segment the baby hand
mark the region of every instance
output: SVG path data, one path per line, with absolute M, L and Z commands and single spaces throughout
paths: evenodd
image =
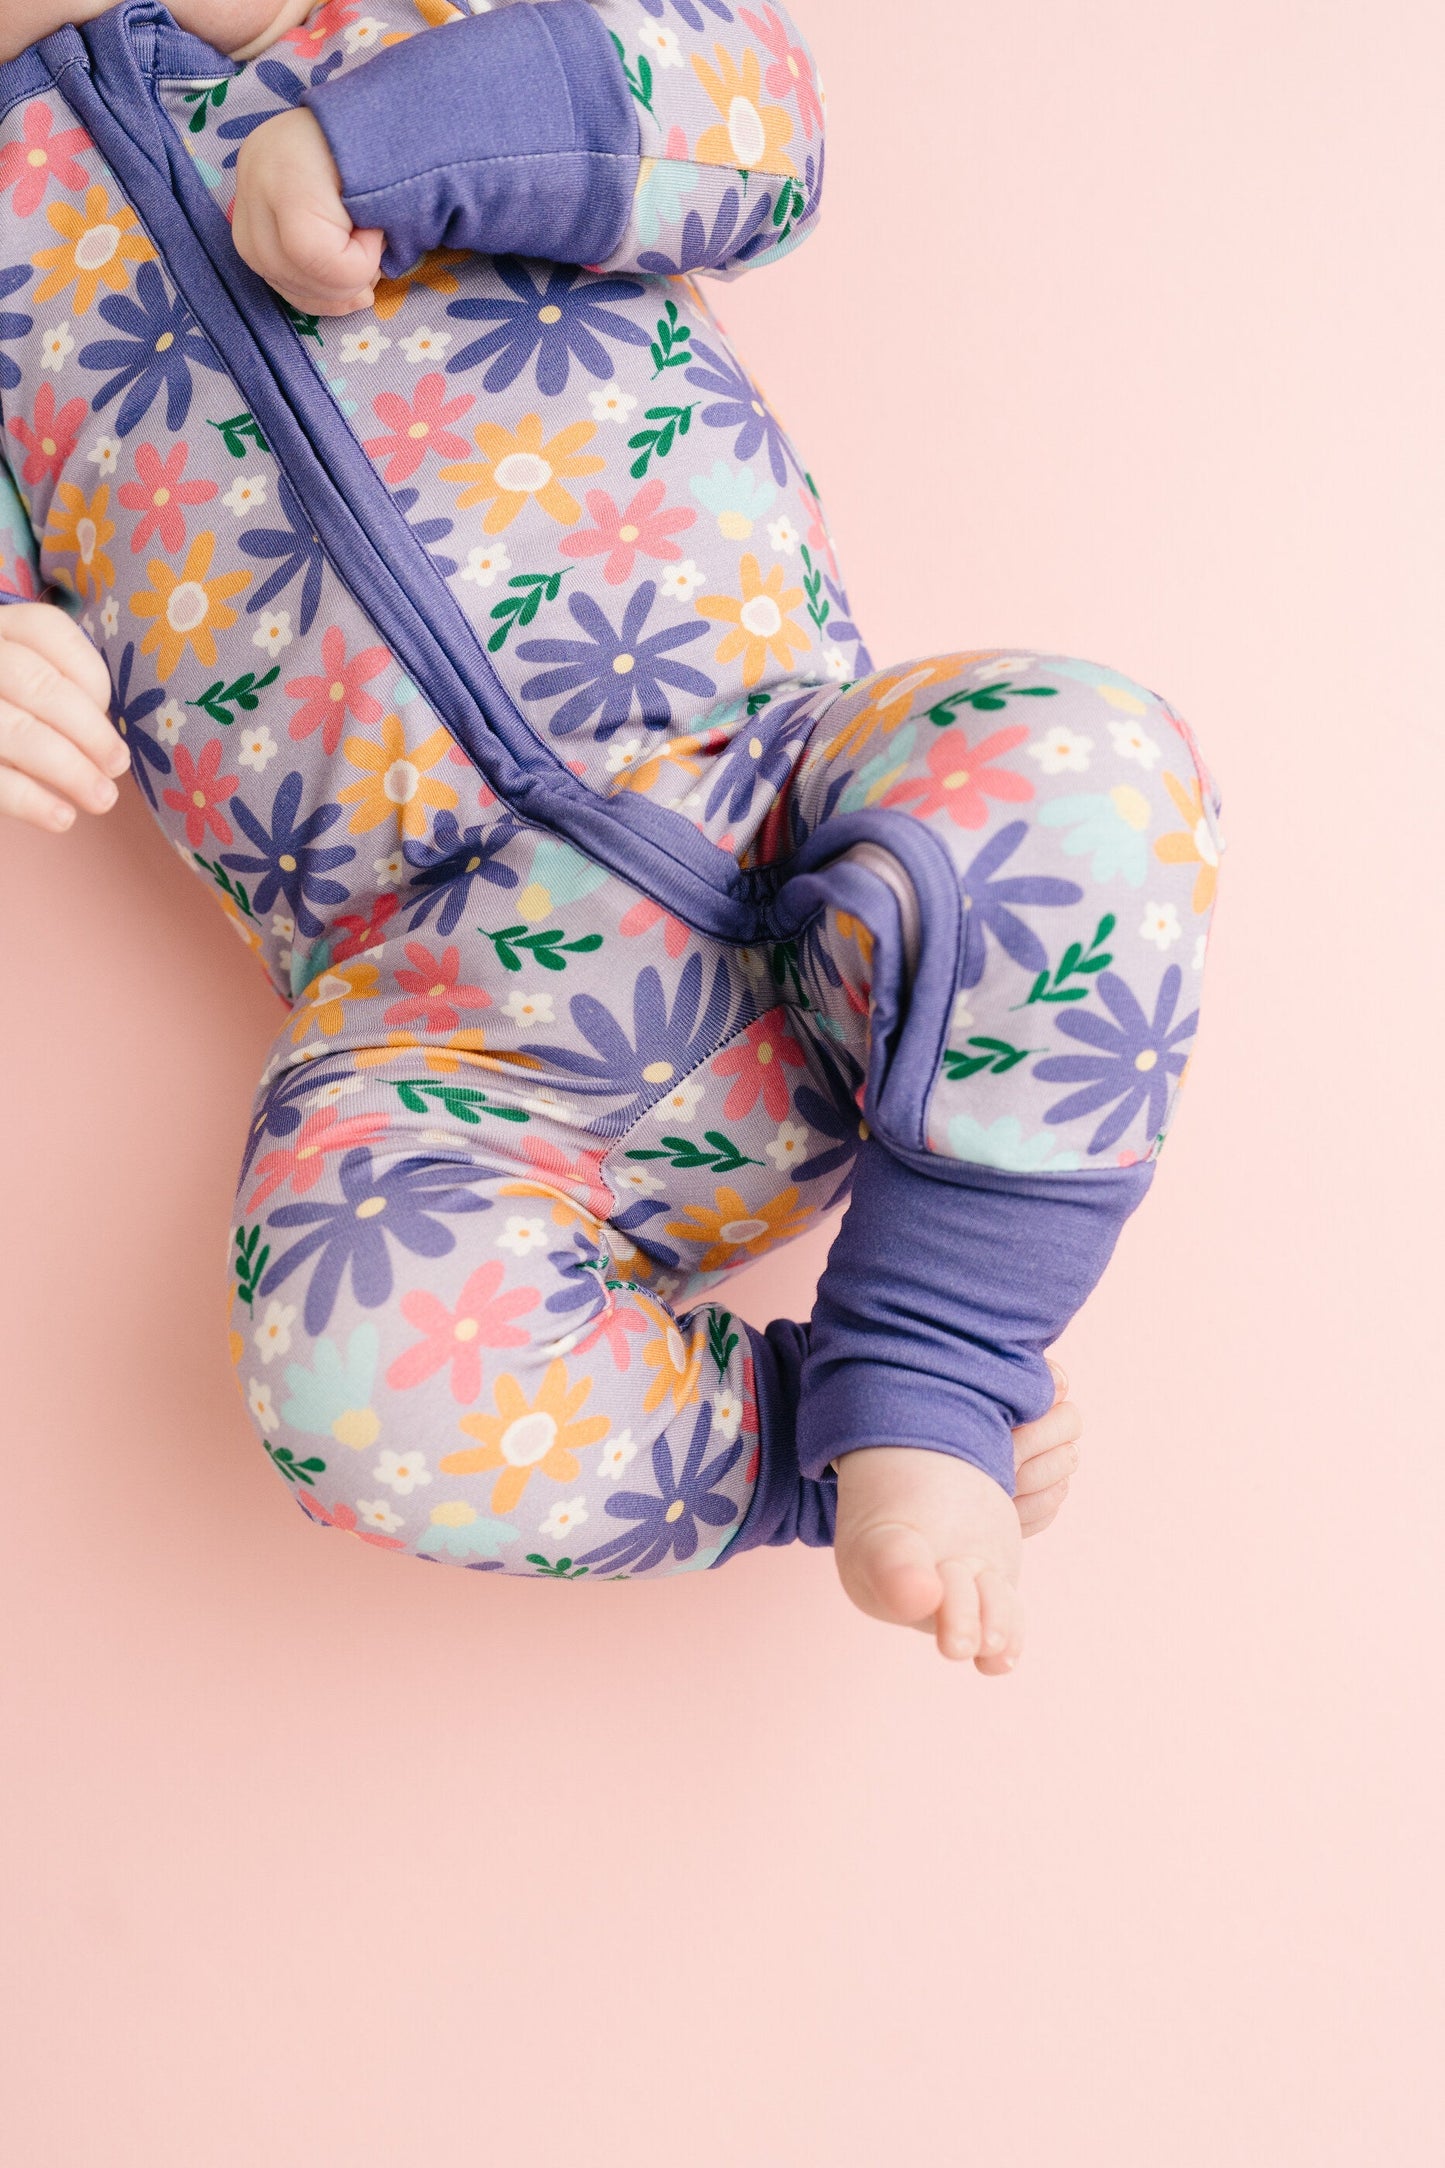
M 1049 1359 L 1056 1388 L 1055 1404 L 1043 1417 L 1014 1430 L 1015 1466 L 1014 1501 L 1023 1536 L 1030 1537 L 1050 1525 L 1067 1497 L 1070 1477 L 1080 1461 L 1077 1443 L 1084 1427 L 1080 1410 L 1066 1399 L 1069 1381 L 1061 1369 Z
M 108 717 L 112 693 L 107 667 L 89 639 L 60 608 L 43 602 L 0 605 L 0 811 L 49 831 L 63 831 L 73 823 L 76 805 L 101 814 L 117 801 L 115 778 L 124 773 L 131 757 Z
M 310 111 L 298 107 L 266 122 L 245 139 L 237 161 L 237 191 L 233 214 L 233 240 L 241 258 L 299 312 L 323 316 L 344 315 L 371 305 L 385 239 L 381 230 L 354 228 L 340 195 L 340 177 L 322 129 Z

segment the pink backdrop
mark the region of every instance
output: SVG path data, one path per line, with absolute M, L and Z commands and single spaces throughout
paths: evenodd
M 487 2159 L 719 2168 L 853 2168 L 936 2159 L 1091 2168 L 1433 2165 L 1445 2142 L 1438 2088 L 1441 1555 L 1439 1078 L 1442 458 L 1438 92 L 1445 42 L 1434 0 L 1217 0 L 1208 8 L 1018 0 L 1003 8 L 800 0 L 832 97 L 831 201 L 821 234 L 787 266 L 718 292 L 723 313 L 808 450 L 880 659 L 965 643 L 1035 644 L 1111 662 L 1169 696 L 1200 731 L 1223 781 L 1231 848 L 1201 1051 L 1153 1198 L 1065 1349 L 1090 1431 L 1066 1516 L 1026 1554 L 1031 1646 L 1014 1680 L 990 1682 L 851 1612 L 822 1553 L 762 1553 L 715 1574 L 642 1589 L 519 1586 L 406 1564 L 308 1529 L 260 1454 L 226 1361 L 221 1263 L 240 1131 L 277 1010 L 233 936 L 156 838 L 137 799 L 65 840 L 0 835 L 4 926 L 3 1723 L 0 2079 L 11 2157 L 29 2168 L 446 2168 Z M 808 1244 L 750 1278 L 747 1314 L 804 1309 L 824 1250 Z

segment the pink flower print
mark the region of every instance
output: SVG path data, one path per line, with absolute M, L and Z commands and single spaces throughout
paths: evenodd
M 328 1509 L 313 1497 L 298 1490 L 296 1494 L 308 1516 L 322 1524 L 356 1536 L 363 1542 L 385 1549 L 400 1550 L 406 1547 L 402 1539 L 367 1529 L 361 1525 L 355 1508 L 342 1502 Z
M 414 402 L 395 392 L 381 392 L 373 402 L 377 418 L 387 426 L 390 434 L 365 441 L 364 449 L 374 461 L 389 460 L 383 477 L 390 486 L 400 484 L 413 475 L 429 452 L 455 460 L 465 458 L 471 447 L 468 440 L 451 432 L 448 425 L 463 416 L 476 402 L 473 394 L 463 394 L 447 401 L 445 376 L 432 372 L 418 382 Z
M 541 1298 L 537 1288 L 525 1287 L 500 1294 L 505 1266 L 497 1260 L 475 1270 L 466 1281 L 453 1312 L 431 1293 L 420 1289 L 403 1296 L 402 1314 L 424 1337 L 394 1360 L 386 1373 L 388 1385 L 403 1390 L 420 1384 L 450 1364 L 452 1397 L 463 1404 L 477 1400 L 482 1384 L 481 1348 L 511 1348 L 526 1345 L 531 1336 L 512 1322 L 536 1308 Z
M 57 482 L 66 463 L 73 452 L 89 409 L 84 398 L 73 399 L 57 412 L 54 387 L 46 383 L 37 391 L 33 419 L 29 422 L 17 415 L 9 418 L 7 431 L 26 449 L 27 457 L 21 470 L 21 479 L 31 487 L 45 479 Z
M 931 747 L 928 757 L 929 776 L 898 782 L 880 801 L 886 807 L 909 804 L 916 816 L 925 818 L 944 810 L 956 826 L 973 829 L 983 828 L 988 818 L 988 798 L 1022 803 L 1035 797 L 1033 783 L 1013 771 L 988 765 L 1021 743 L 1028 736 L 1027 726 L 1014 726 L 994 733 L 971 748 L 963 729 L 946 729 Z
M 72 153 L 90 146 L 90 138 L 82 128 L 71 128 L 58 135 L 52 134 L 54 117 L 49 107 L 38 101 L 25 110 L 23 140 L 10 142 L 0 149 L 0 198 L 13 185 L 15 191 L 12 208 L 19 219 L 26 219 L 40 206 L 52 177 L 65 189 L 76 191 L 86 188 L 90 177 Z
M 405 953 L 413 968 L 395 970 L 396 982 L 408 997 L 393 1004 L 384 1014 L 384 1024 L 395 1027 L 416 1023 L 430 1031 L 451 1032 L 460 1027 L 462 1010 L 479 1010 L 491 1005 L 492 997 L 484 988 L 459 981 L 460 955 L 458 946 L 449 946 L 438 956 L 422 942 L 407 943 Z
M 561 553 L 577 557 L 608 556 L 603 571 L 608 584 L 619 585 L 631 576 L 637 553 L 662 561 L 678 561 L 682 554 L 673 537 L 695 522 L 697 514 L 689 508 L 662 509 L 666 485 L 657 478 L 645 483 L 621 512 L 607 491 L 587 491 L 586 504 L 595 524 L 592 528 L 576 530 L 561 544 Z
M 666 912 L 664 908 L 650 899 L 644 898 L 629 908 L 619 923 L 619 931 L 625 936 L 638 936 L 661 921 L 665 929 L 664 938 L 667 954 L 674 959 L 687 947 L 690 936 L 686 925 Z
M 766 1112 L 774 1121 L 784 1118 L 790 1105 L 790 1089 L 783 1069 L 804 1067 L 804 1055 L 793 1034 L 785 1011 L 779 1006 L 748 1027 L 739 1040 L 711 1063 L 713 1075 L 737 1078 L 724 1103 L 724 1114 L 733 1119 L 750 1114 L 761 1094 Z
M 791 92 L 795 95 L 805 137 L 811 139 L 815 124 L 821 132 L 823 115 L 811 58 L 804 48 L 790 43 L 787 28 L 770 6 L 763 19 L 744 9 L 741 17 L 774 59 L 763 78 L 771 98 L 781 101 Z
M 608 1146 L 583 1151 L 572 1160 L 553 1142 L 533 1135 L 522 1138 L 522 1154 L 543 1182 L 553 1184 L 573 1197 L 596 1219 L 606 1220 L 615 1209 L 616 1199 L 601 1174 L 602 1164 L 607 1155 Z
M 387 923 L 399 908 L 399 898 L 388 892 L 373 899 L 366 914 L 353 912 L 340 915 L 333 923 L 330 961 L 333 966 L 362 953 L 382 940 Z
M 606 1340 L 617 1373 L 626 1373 L 630 1367 L 631 1351 L 628 1344 L 628 1335 L 647 1334 L 650 1328 L 648 1319 L 638 1310 L 630 1306 L 615 1303 L 609 1292 L 608 1303 L 593 1328 L 574 1350 L 578 1356 L 587 1353 L 600 1341 Z
M 347 662 L 345 633 L 338 626 L 327 629 L 322 642 L 322 674 L 289 680 L 284 688 L 288 696 L 302 703 L 288 725 L 293 740 L 300 741 L 321 728 L 323 749 L 329 755 L 336 752 L 349 714 L 364 728 L 372 727 L 382 718 L 383 705 L 363 688 L 392 660 L 384 645 L 365 648 Z
M 174 443 L 164 463 L 156 446 L 145 442 L 136 448 L 136 481 L 120 486 L 117 495 L 122 506 L 143 514 L 131 537 L 132 552 L 138 552 L 158 533 L 163 550 L 173 554 L 185 547 L 187 535 L 184 507 L 211 501 L 219 492 L 215 481 L 182 479 L 190 447 L 183 441 Z
M 11 574 L 3 570 L 3 561 L 0 561 L 0 594 L 16 596 L 28 601 L 39 600 L 34 571 L 28 560 L 24 558 L 16 558 Z
M 217 774 L 222 758 L 222 741 L 214 738 L 206 743 L 197 762 L 183 744 L 174 749 L 175 772 L 181 788 L 163 792 L 164 802 L 174 810 L 185 815 L 187 843 L 193 851 L 200 849 L 210 828 L 222 845 L 229 845 L 233 840 L 232 828 L 218 809 L 237 789 L 238 776 Z
M 322 46 L 332 37 L 337 36 L 357 19 L 358 9 L 350 0 L 326 0 L 326 4 L 313 13 L 304 23 L 287 32 L 278 42 L 291 45 L 303 60 L 315 60 Z
M 310 1114 L 291 1143 L 267 1153 L 257 1162 L 258 1185 L 242 1210 L 252 1212 L 288 1180 L 295 1195 L 306 1195 L 322 1177 L 327 1156 L 374 1142 L 387 1131 L 388 1121 L 383 1113 L 339 1118 L 334 1107 L 324 1106 Z

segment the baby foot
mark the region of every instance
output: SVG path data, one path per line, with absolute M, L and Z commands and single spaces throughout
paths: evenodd
M 1022 1648 L 1023 1613 L 1017 1591 L 1022 1535 L 1015 1504 L 1000 1485 L 971 1464 L 939 1451 L 900 1446 L 860 1448 L 840 1456 L 834 1552 L 845 1593 L 869 1616 L 931 1632 L 945 1658 L 974 1661 L 980 1671 L 994 1676 L 1012 1669 Z

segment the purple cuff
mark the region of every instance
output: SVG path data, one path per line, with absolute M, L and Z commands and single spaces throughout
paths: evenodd
M 798 1400 L 798 1466 L 803 1478 L 816 1478 L 839 1453 L 880 1444 L 925 1446 L 970 1461 L 1014 1494 L 1013 1428 L 1047 1412 L 1056 1392 L 1043 1352 L 1061 1334 L 1103 1274 L 1123 1224 L 1150 1186 L 1153 1164 L 1038 1177 L 943 1161 L 938 1176 L 902 1163 L 870 1136 L 858 1152 L 852 1198 L 820 1282 Z
M 429 250 L 446 247 L 494 256 L 513 254 L 569 264 L 598 264 L 614 251 L 626 229 L 640 166 L 640 130 L 627 82 L 608 31 L 586 0 L 519 0 L 519 4 L 464 19 L 406 41 L 308 91 L 303 102 L 316 114 L 337 163 L 346 207 L 357 226 L 385 231 L 384 274 L 399 276 Z

